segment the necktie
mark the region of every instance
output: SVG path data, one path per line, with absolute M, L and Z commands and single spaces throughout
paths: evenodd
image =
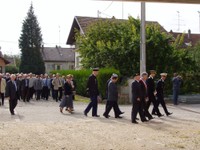
M 13 83 L 15 87 L 15 88 L 17 92 L 17 86 L 15 81 L 13 81 Z

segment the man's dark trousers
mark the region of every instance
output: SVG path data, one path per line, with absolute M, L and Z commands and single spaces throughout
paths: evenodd
M 17 105 L 17 100 L 18 102 L 17 98 L 13 99 L 9 99 L 9 105 L 10 113 L 13 114 L 14 114 L 14 110 Z
M 90 110 L 92 107 L 92 116 L 96 116 L 97 114 L 97 106 L 98 108 L 97 96 L 91 96 L 90 98 L 91 102 L 90 102 L 85 110 L 86 115 Z

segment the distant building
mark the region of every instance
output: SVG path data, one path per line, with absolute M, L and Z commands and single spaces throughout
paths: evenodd
M 0 73 L 5 73 L 5 66 L 9 64 L 10 62 L 6 59 L 4 58 L 1 51 L 0 52 Z
M 53 70 L 73 70 L 74 68 L 74 59 L 75 55 L 74 48 L 64 48 L 57 46 L 55 47 L 42 47 L 41 51 L 42 57 L 44 61 L 45 65 L 45 72 L 48 73 Z
M 86 32 L 87 27 L 91 24 L 97 21 L 102 21 L 106 20 L 104 21 L 111 20 L 109 21 L 115 20 L 124 21 L 128 21 L 124 19 L 107 18 L 101 18 L 91 17 L 87 17 L 75 16 L 72 24 L 71 28 L 66 44 L 73 45 L 75 45 L 75 69 L 78 70 L 76 69 L 81 69 L 81 63 L 80 63 L 81 61 L 80 54 L 77 52 L 78 48 L 76 44 L 75 36 L 76 32 L 77 29 L 80 33 L 81 34 L 85 34 Z M 160 26 L 162 31 L 164 32 L 168 32 L 157 22 L 150 21 L 145 22 L 148 24 L 156 24 Z
M 195 46 L 199 41 L 200 43 L 200 34 L 197 34 L 191 33 L 191 30 L 188 30 L 188 33 L 173 32 L 172 29 L 169 33 L 175 38 L 174 41 L 178 36 L 182 36 L 183 33 L 184 35 L 184 43 L 183 47 L 188 47 L 188 46 L 192 47 Z

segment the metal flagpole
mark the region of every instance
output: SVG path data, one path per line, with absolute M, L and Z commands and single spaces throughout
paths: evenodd
M 145 13 L 145 8 L 146 10 L 145 6 L 145 2 L 141 2 L 141 32 L 140 36 L 141 34 L 140 49 L 140 73 L 145 72 L 146 70 L 146 39 L 145 24 L 146 24 L 145 21 L 146 20 Z

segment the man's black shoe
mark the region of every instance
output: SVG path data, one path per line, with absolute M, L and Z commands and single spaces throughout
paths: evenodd
M 140 121 L 144 122 L 148 122 L 148 120 L 146 119 L 144 119 Z
M 131 123 L 138 124 L 138 122 L 134 120 L 135 121 L 131 121 L 133 122 Z
M 150 117 L 147 119 L 151 120 L 155 118 L 154 117 Z
M 165 116 L 162 114 L 158 114 L 158 118 L 159 117 Z
M 169 116 L 173 114 L 174 113 L 169 113 L 169 112 L 165 115 Z
M 121 112 L 119 113 L 120 115 L 125 113 L 126 112 Z
M 103 114 L 104 117 L 108 119 L 110 117 L 107 115 Z
M 117 118 L 121 119 L 123 117 L 119 116 L 115 116 L 115 118 Z
M 100 115 L 93 115 L 93 117 L 100 117 Z
M 87 114 L 84 110 L 84 114 L 87 118 Z

